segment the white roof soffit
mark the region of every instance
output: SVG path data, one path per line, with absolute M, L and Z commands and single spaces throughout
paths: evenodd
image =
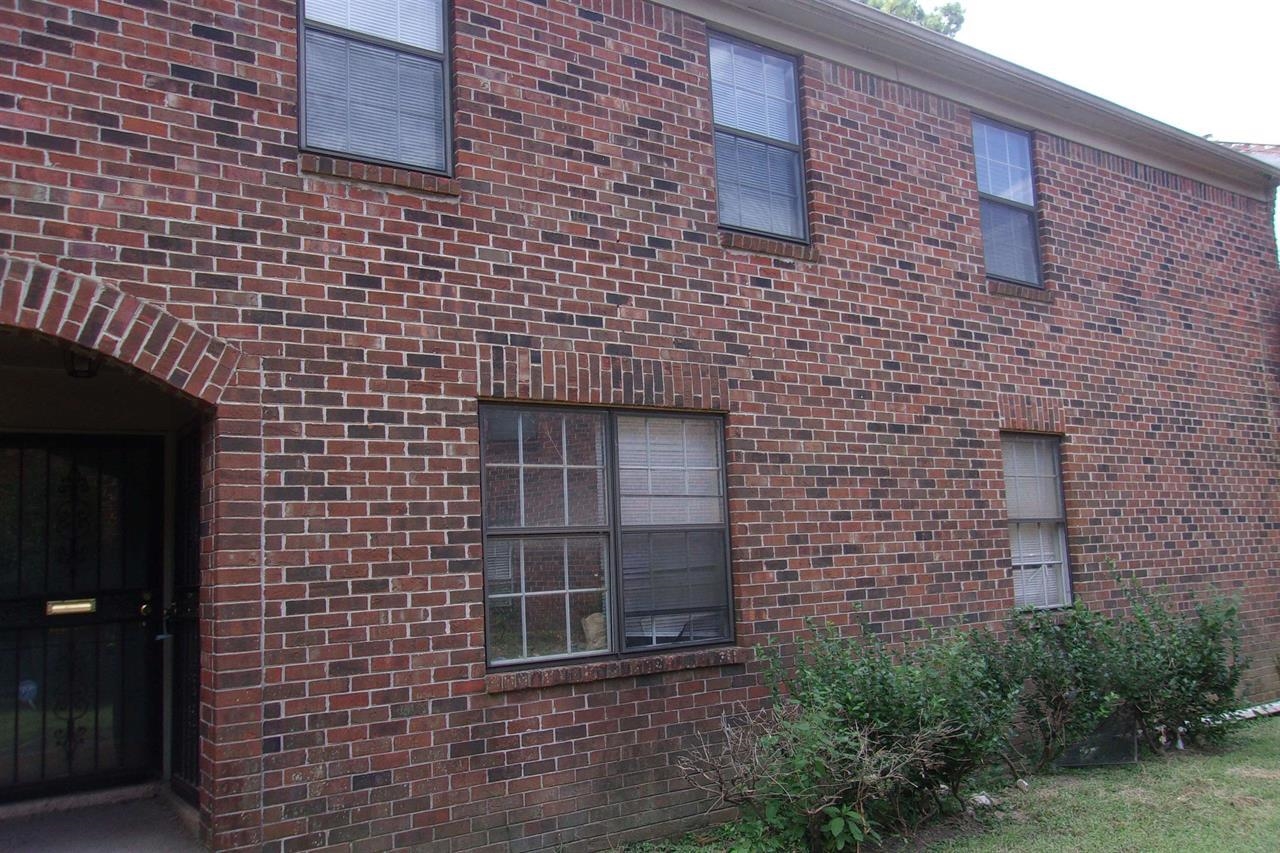
M 851 0 L 655 0 L 660 4 L 707 20 L 710 24 L 802 53 L 816 55 L 958 101 L 979 112 L 1074 141 L 1261 200 L 1269 200 L 1280 179 L 1280 168 L 1175 128 L 1052 79 Z

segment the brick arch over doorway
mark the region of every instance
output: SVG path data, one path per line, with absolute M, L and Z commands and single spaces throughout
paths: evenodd
M 198 791 L 203 842 L 215 850 L 255 849 L 261 844 L 262 704 L 262 513 L 261 509 L 263 424 L 259 359 L 155 304 L 125 293 L 115 284 L 28 259 L 0 254 L 0 326 L 49 338 L 111 359 L 150 381 L 200 404 L 206 415 L 200 434 L 200 581 L 199 616 L 201 643 L 199 780 Z
M 240 351 L 157 306 L 127 294 L 109 283 L 25 259 L 0 256 L 0 325 L 38 332 L 114 359 L 204 403 L 216 406 L 236 373 Z

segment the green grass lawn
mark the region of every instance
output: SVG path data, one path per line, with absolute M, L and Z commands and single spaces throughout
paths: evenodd
M 926 828 L 915 839 L 887 839 L 884 850 L 1044 853 L 1067 851 L 1095 851 L 1143 853 L 1272 853 L 1280 849 L 1280 716 L 1248 724 L 1219 752 L 1180 752 L 1167 757 L 1145 757 L 1138 765 L 1061 771 L 1031 778 L 1026 793 L 1015 788 L 989 792 L 999 800 L 998 807 L 981 810 L 975 819 L 956 819 Z M 647 853 L 710 853 L 727 849 L 711 829 L 704 835 L 663 844 L 641 845 L 630 849 Z
M 1280 717 L 1274 717 L 1243 728 L 1225 750 L 1213 754 L 1186 752 L 1163 758 L 1146 758 L 1136 766 L 1065 771 L 1032 779 L 1030 790 L 1000 792 L 1001 806 L 980 816 L 986 830 L 975 827 L 973 832 L 921 846 L 930 851 L 1140 851 L 1189 853 L 1193 851 L 1267 852 L 1280 850 Z

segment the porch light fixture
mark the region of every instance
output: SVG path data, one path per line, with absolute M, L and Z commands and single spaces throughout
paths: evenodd
M 64 349 L 64 367 L 68 376 L 78 379 L 88 379 L 96 376 L 100 364 L 96 357 L 79 353 L 70 349 Z

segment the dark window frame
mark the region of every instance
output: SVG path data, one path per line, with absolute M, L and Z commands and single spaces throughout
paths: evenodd
M 1035 280 L 1028 280 L 991 272 L 986 261 L 986 233 L 982 233 L 985 269 L 987 278 L 1042 290 L 1045 288 L 1041 247 L 1038 177 L 1035 154 L 1035 131 L 1013 125 L 985 115 L 974 113 L 971 118 L 970 140 L 974 150 L 974 176 L 977 183 L 980 203 L 985 201 L 990 203 L 1030 214 L 1033 234 L 1032 247 L 1035 271 Z M 983 192 L 978 177 L 978 159 L 974 128 L 980 123 L 1024 137 L 1027 141 L 1028 160 L 1027 167 L 1031 176 L 1032 202 L 1028 204 L 1001 196 Z
M 733 588 L 727 471 L 726 418 L 720 414 L 690 411 L 666 411 L 604 406 L 545 404 L 481 400 L 478 409 L 478 425 L 481 501 L 480 514 L 482 553 L 481 565 L 485 626 L 485 656 L 488 669 L 507 671 L 657 655 L 697 648 L 731 645 L 736 637 Z M 726 635 L 711 639 L 627 647 L 623 591 L 623 539 L 626 534 L 674 529 L 672 525 L 624 525 L 621 515 L 622 492 L 619 484 L 618 421 L 620 417 L 660 418 L 681 421 L 699 420 L 713 423 L 716 429 L 719 471 L 719 494 L 723 517 L 721 523 L 680 525 L 680 529 L 721 531 L 723 536 L 723 595 Z M 492 628 L 489 617 L 489 574 L 483 555 L 491 541 L 598 535 L 601 531 L 607 540 L 608 569 L 604 604 L 608 611 L 608 645 L 607 649 L 498 661 L 491 660 Z M 485 412 L 498 410 L 517 413 L 559 411 L 585 412 L 603 416 L 603 484 L 606 514 L 603 525 L 502 528 L 500 533 L 491 531 L 483 500 L 489 485 L 489 471 L 483 455 L 488 427 Z
M 715 136 L 719 133 L 755 142 L 769 147 L 790 151 L 796 155 L 797 163 L 801 235 L 789 235 L 725 222 L 719 215 L 719 203 L 720 185 L 716 182 L 718 224 L 723 230 L 767 238 L 806 246 L 811 244 L 810 218 L 805 151 L 805 127 L 802 100 L 801 74 L 802 68 L 801 56 L 720 30 L 709 30 L 707 39 L 708 91 L 712 117 L 712 144 L 714 160 Z M 712 41 L 717 39 L 740 44 L 787 61 L 792 64 L 795 87 L 794 105 L 797 139 L 795 143 L 775 139 L 720 123 L 715 114 L 714 82 L 710 73 Z M 714 172 L 718 173 L 718 163 Z
M 441 0 L 441 53 L 316 21 L 308 21 L 306 14 L 306 0 L 301 0 L 296 5 L 297 61 L 296 65 L 299 151 L 340 158 L 358 162 L 448 177 L 452 177 L 455 165 L 452 48 L 452 0 Z M 441 70 L 444 168 L 436 169 L 422 165 L 378 158 L 354 152 L 322 147 L 309 144 L 306 131 L 306 35 L 308 30 L 313 30 L 354 42 L 441 62 Z
M 1060 610 L 1071 606 L 1074 600 L 1073 575 L 1070 558 L 1069 533 L 1062 462 L 1063 437 L 1059 435 L 1013 430 L 1002 430 L 1000 434 L 1002 466 L 1002 481 L 1005 493 L 1007 537 L 1009 551 L 1010 579 L 1020 566 L 1014 562 L 1012 530 L 1016 524 L 1054 524 L 1061 551 L 1061 565 L 1059 582 L 1063 598 L 1062 603 L 1043 605 L 1017 603 L 1015 591 L 1015 607 L 1039 610 Z M 1052 446 L 1053 473 L 1056 481 L 1057 497 L 1060 514 L 1054 517 L 1013 517 L 1008 506 L 1008 482 L 1003 470 L 1006 439 L 1038 441 Z

